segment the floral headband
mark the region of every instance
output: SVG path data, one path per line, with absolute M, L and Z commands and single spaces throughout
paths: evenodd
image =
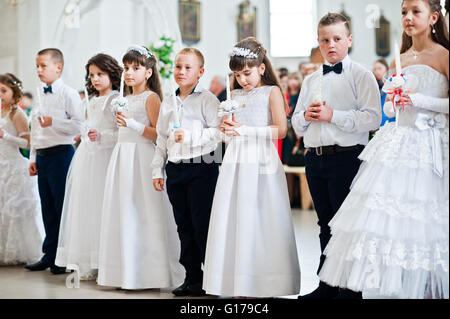
M 153 53 L 149 52 L 147 48 L 141 46 L 135 45 L 131 45 L 127 50 L 127 52 L 134 51 L 135 51 L 143 55 L 147 58 L 149 58 L 154 57 Z
M 246 58 L 252 59 L 256 59 L 258 56 L 257 54 L 253 52 L 249 49 L 248 48 L 234 47 L 232 50 L 231 54 L 230 52 L 230 57 L 236 56 L 240 56 Z

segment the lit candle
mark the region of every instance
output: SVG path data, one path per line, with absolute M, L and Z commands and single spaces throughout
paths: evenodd
M 120 97 L 124 97 L 124 73 L 123 71 L 121 76 L 120 91 Z
M 226 77 L 226 88 L 227 96 L 227 100 L 231 100 L 231 95 L 230 82 L 228 74 Z

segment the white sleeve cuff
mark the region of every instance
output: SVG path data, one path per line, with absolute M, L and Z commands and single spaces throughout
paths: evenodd
M 311 121 L 307 121 L 305 118 L 305 112 L 306 111 L 302 110 L 297 113 L 294 113 L 294 114 L 291 119 L 292 126 L 294 129 L 297 135 L 302 135 L 306 130 L 311 123 Z
M 337 110 L 333 110 L 333 115 L 331 119 L 331 123 L 332 123 L 339 126 L 344 126 L 344 125 L 346 121 L 346 112 L 344 111 Z
M 157 179 L 159 178 L 164 179 L 164 168 L 154 168 L 152 172 L 152 177 L 153 179 Z

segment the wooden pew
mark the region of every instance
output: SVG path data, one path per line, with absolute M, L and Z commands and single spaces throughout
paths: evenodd
M 300 187 L 301 209 L 303 210 L 307 210 L 311 208 L 313 208 L 313 204 L 312 197 L 311 197 L 306 177 L 305 167 L 301 167 L 301 166 L 298 167 L 283 165 L 285 172 L 295 174 L 299 177 L 300 181 Z

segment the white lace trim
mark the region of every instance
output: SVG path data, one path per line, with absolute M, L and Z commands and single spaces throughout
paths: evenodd
M 449 245 L 448 240 L 430 243 L 408 242 L 401 242 L 379 237 L 372 234 L 365 233 L 351 234 L 342 232 L 333 235 L 325 251 L 326 255 L 341 256 L 347 261 L 367 259 L 373 265 L 392 267 L 398 266 L 404 269 L 411 270 L 423 269 L 430 272 L 435 271 L 440 267 L 443 271 L 448 272 L 449 268 Z
M 441 203 L 433 200 L 427 201 L 421 201 L 419 200 L 407 202 L 389 194 L 375 194 L 377 193 L 364 194 L 353 191 L 350 195 L 352 199 L 360 202 L 364 208 L 367 208 L 373 211 L 383 213 L 396 218 L 408 218 L 425 223 L 448 224 L 449 212 L 449 199 L 442 199 Z

